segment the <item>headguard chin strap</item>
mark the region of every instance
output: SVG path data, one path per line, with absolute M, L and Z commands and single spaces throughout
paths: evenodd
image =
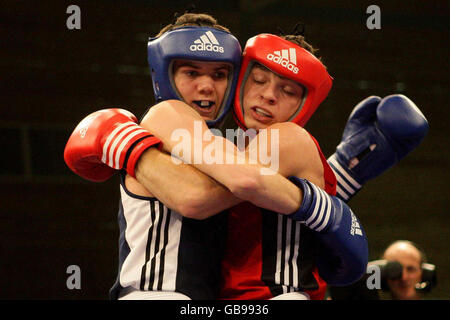
M 239 74 L 242 50 L 238 41 L 232 34 L 215 28 L 207 27 L 181 27 L 165 33 L 161 36 L 156 38 L 150 38 L 148 44 L 148 61 L 152 78 L 154 93 L 156 102 L 172 99 L 183 100 L 174 85 L 171 65 L 175 59 L 194 60 L 209 62 L 224 62 L 232 65 L 232 69 L 228 80 L 228 86 L 222 104 L 219 109 L 216 119 L 206 122 L 210 127 L 215 126 L 221 122 L 226 113 L 230 110 Z
M 306 90 L 304 94 L 304 98 L 296 113 L 288 120 L 302 126 L 304 126 L 323 100 L 326 98 L 331 88 L 333 79 L 328 73 L 324 65 L 312 54 L 298 45 L 271 34 L 261 34 L 249 39 L 244 50 L 241 68 L 235 96 L 234 113 L 235 119 L 242 128 L 246 129 L 244 118 L 243 99 L 244 85 L 253 65 L 259 63 L 279 75 L 300 83 Z

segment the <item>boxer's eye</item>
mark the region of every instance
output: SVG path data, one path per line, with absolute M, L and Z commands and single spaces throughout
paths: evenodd
M 284 86 L 282 89 L 284 93 L 290 96 L 292 96 L 296 95 L 296 90 L 289 86 Z
M 188 77 L 196 77 L 198 74 L 198 72 L 194 70 L 186 70 L 185 73 Z
M 214 73 L 213 78 L 218 80 L 225 79 L 228 77 L 228 73 L 223 71 L 218 71 Z
M 258 75 L 254 75 L 253 78 L 252 77 L 254 83 L 260 84 L 264 84 L 266 81 L 266 79 L 262 76 Z

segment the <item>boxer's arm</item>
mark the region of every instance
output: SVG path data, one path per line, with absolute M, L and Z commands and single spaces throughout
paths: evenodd
M 316 146 L 308 132 L 301 127 L 291 122 L 273 124 L 267 128 L 264 133 L 262 130 L 250 143 L 246 150 L 248 158 L 252 158 L 256 155 L 260 155 L 271 160 L 270 163 L 265 163 L 264 159 L 257 159 L 261 164 L 276 171 L 284 177 L 295 176 L 306 179 L 322 189 L 325 185 L 323 175 L 323 166 Z M 261 139 L 268 143 L 261 143 Z
M 274 134 L 276 129 L 279 136 L 279 150 L 280 160 L 279 172 L 288 177 L 292 175 L 289 179 L 302 189 L 302 204 L 297 212 L 291 215 L 291 218 L 300 221 L 313 231 L 321 244 L 318 254 L 318 267 L 320 276 L 332 285 L 347 285 L 358 280 L 366 269 L 368 258 L 368 248 L 367 239 L 360 221 L 347 205 L 339 198 L 326 194 L 322 189 L 324 188 L 323 167 L 317 148 L 309 134 L 303 129 L 291 123 L 279 123 L 268 128 L 268 135 Z M 266 152 L 272 155 L 277 150 L 269 145 Z M 249 146 L 250 150 L 260 143 L 256 138 Z
M 145 152 L 139 161 L 136 167 L 136 180 L 129 176 L 126 179 L 126 185 L 132 192 L 143 196 L 154 196 L 161 200 L 169 207 L 190 218 L 201 219 L 206 218 L 223 210 L 233 206 L 243 201 L 235 196 L 224 186 L 195 168 L 186 164 L 175 164 L 170 155 L 156 149 L 152 149 Z M 299 147 L 299 142 L 294 146 L 288 141 L 292 141 L 293 133 L 285 130 L 282 134 L 283 146 L 283 158 L 288 159 L 289 147 Z M 283 171 L 285 176 L 292 175 L 290 171 L 291 163 L 285 160 L 280 169 Z M 268 150 L 273 149 L 269 142 L 273 140 L 269 135 L 268 139 L 269 141 Z M 289 123 L 285 125 L 298 129 L 299 127 Z M 308 176 L 305 178 L 318 181 Z M 278 164 L 278 159 L 272 162 Z M 272 168 L 271 164 L 266 167 Z M 308 160 L 307 156 L 302 158 Z M 292 139 L 286 139 L 287 136 Z M 269 151 L 267 154 L 271 156 Z
M 155 148 L 152 148 L 145 152 L 141 157 L 136 167 L 136 180 L 128 175 L 126 179 L 127 188 L 134 193 L 143 196 L 153 196 L 159 199 L 169 207 L 186 217 L 196 219 L 202 219 L 207 218 L 224 210 L 233 206 L 242 201 L 234 196 L 228 189 L 211 178 L 190 165 L 184 164 L 175 164 L 170 155 Z
M 274 171 L 266 168 L 257 163 L 250 163 L 249 159 L 245 157 L 245 153 L 239 153 L 233 143 L 221 137 L 209 140 L 204 138 L 206 133 L 212 135 L 206 124 L 196 112 L 185 104 L 176 100 L 169 100 L 161 103 L 151 108 L 140 125 L 150 130 L 156 137 L 160 138 L 166 151 L 175 154 L 201 171 L 227 187 L 234 195 L 243 200 L 249 201 L 258 206 L 281 213 L 288 214 L 296 210 L 301 202 L 301 191 L 288 180 Z M 203 156 L 209 154 L 214 154 L 215 159 L 221 159 L 221 161 L 209 163 Z M 187 148 L 180 152 L 181 143 L 187 143 Z M 174 139 L 177 136 L 187 138 L 183 141 Z M 199 156 L 201 161 L 195 161 L 195 156 Z
M 315 235 L 320 242 L 321 246 L 318 253 L 317 260 L 318 268 L 320 276 L 329 284 L 339 286 L 348 285 L 357 281 L 361 278 L 366 269 L 368 261 L 368 247 L 367 238 L 362 225 L 356 216 L 348 206 L 340 199 L 334 196 L 330 196 L 306 180 L 295 177 L 288 178 L 294 182 L 297 186 L 303 190 L 303 201 L 298 211 L 291 215 L 292 219 L 302 222 L 309 228 L 315 232 Z

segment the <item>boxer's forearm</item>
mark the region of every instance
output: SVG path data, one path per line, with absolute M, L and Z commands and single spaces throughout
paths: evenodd
M 196 219 L 202 219 L 207 218 L 235 205 L 242 201 L 233 195 L 228 189 L 211 178 L 190 165 L 182 164 L 175 164 L 170 155 L 156 149 L 151 149 L 144 153 L 137 165 L 136 176 L 137 180 L 154 196 L 171 208 L 186 217 Z
M 275 172 L 268 173 L 267 168 L 259 164 L 250 164 L 249 160 L 245 155 L 238 152 L 234 144 L 222 137 L 214 136 L 199 115 L 187 105 L 179 101 L 171 100 L 162 103 L 152 108 L 141 124 L 161 140 L 165 151 L 171 154 L 175 155 L 225 186 L 236 196 L 242 200 L 249 201 L 258 206 L 281 213 L 290 213 L 296 210 L 301 202 L 301 192 L 285 178 Z M 207 155 L 212 155 L 215 159 L 207 159 Z

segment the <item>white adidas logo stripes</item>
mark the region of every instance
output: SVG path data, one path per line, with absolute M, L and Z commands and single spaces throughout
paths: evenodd
M 224 48 L 222 47 L 217 39 L 211 31 L 207 31 L 198 39 L 194 41 L 194 44 L 189 45 L 189 50 L 192 51 L 208 51 L 213 52 L 224 53 Z
M 298 288 L 299 284 L 299 273 L 298 256 L 301 251 L 300 247 L 301 227 L 301 222 L 293 220 L 279 213 L 277 220 L 277 240 L 276 263 L 274 278 L 276 284 L 280 284 L 284 293 L 293 292 L 294 288 Z
M 295 48 L 288 48 L 290 49 L 285 49 L 281 50 L 281 54 L 280 51 L 274 51 L 274 54 L 281 57 L 282 59 L 289 60 L 291 63 L 296 64 L 296 52 Z
M 346 201 L 358 191 L 363 187 L 350 176 L 344 168 L 340 165 L 336 159 L 336 155 L 332 155 L 328 160 L 328 162 L 333 170 L 337 179 L 337 192 L 340 197 Z
M 219 43 L 215 36 L 214 35 L 211 31 L 207 31 L 204 35 L 200 36 L 200 39 L 195 40 L 194 43 L 202 43 L 202 42 L 206 44 L 211 43 L 217 45 L 219 45 Z
M 121 169 L 122 165 L 120 162 L 120 158 L 124 149 L 130 141 L 138 135 L 142 133 L 149 133 L 143 129 L 133 122 L 126 122 L 117 126 L 109 135 L 103 147 L 102 162 L 113 168 L 117 169 Z M 121 132 L 119 131 L 124 130 Z
M 316 204 L 313 212 L 309 218 L 305 221 L 305 225 L 309 227 L 309 228 L 318 232 L 322 231 L 328 224 L 331 214 L 331 200 L 324 191 L 312 184 L 310 186 L 315 190 L 314 192 L 317 196 Z
M 266 58 L 269 60 L 281 65 L 296 74 L 298 73 L 299 69 L 297 66 L 296 52 L 296 48 L 291 48 L 287 49 L 284 49 L 272 52 L 274 53 L 269 53 Z
M 324 230 L 329 224 L 330 220 L 334 215 L 330 196 L 323 190 L 312 184 L 309 185 L 314 189 L 314 193 L 317 195 L 314 210 L 310 217 L 305 221 L 305 225 L 309 228 L 318 232 Z M 363 236 L 362 231 L 360 226 L 356 217 L 350 209 L 351 217 L 351 224 L 350 233 L 352 236 L 356 235 Z

